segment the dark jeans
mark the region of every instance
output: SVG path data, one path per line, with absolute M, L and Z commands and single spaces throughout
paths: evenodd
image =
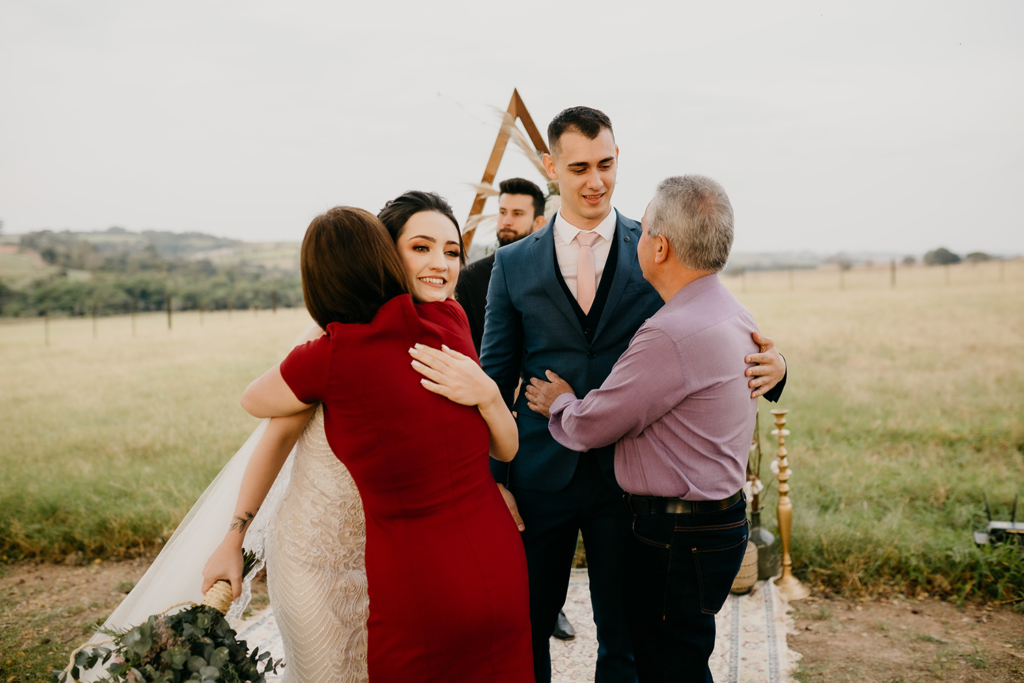
M 582 456 L 570 485 L 558 492 L 540 492 L 517 488 L 513 492 L 526 527 L 522 535 L 526 551 L 529 578 L 531 623 L 536 683 L 548 683 L 551 679 L 549 644 L 557 616 L 565 602 L 577 537 L 581 531 L 586 550 L 591 599 L 599 644 L 595 683 L 636 683 L 636 676 L 629 638 L 623 589 L 623 557 L 629 531 L 630 517 L 622 500 L 622 493 L 606 481 L 595 459 Z
M 708 663 L 716 636 L 714 616 L 723 606 L 745 554 L 748 533 L 744 501 L 724 511 L 691 515 L 660 515 L 634 516 L 625 569 L 628 620 L 639 682 L 646 683 L 666 681 L 713 683 Z

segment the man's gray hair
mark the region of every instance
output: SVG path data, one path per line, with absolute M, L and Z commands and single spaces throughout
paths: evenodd
M 733 211 L 728 197 L 723 187 L 712 179 L 698 175 L 669 177 L 659 184 L 655 196 L 648 209 L 648 228 L 651 236 L 664 235 L 682 264 L 693 270 L 718 272 L 725 267 L 733 239 Z

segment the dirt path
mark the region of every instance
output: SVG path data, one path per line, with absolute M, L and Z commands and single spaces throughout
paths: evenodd
M 789 646 L 803 655 L 797 680 L 803 683 L 858 681 L 885 683 L 929 682 L 933 681 L 995 683 L 1024 681 L 1024 615 L 1008 606 L 964 605 L 961 609 L 950 603 L 932 599 L 915 600 L 907 598 L 858 600 L 813 598 L 793 603 L 797 634 L 789 636 Z
M 797 633 L 790 636 L 789 645 L 804 656 L 796 679 L 802 683 L 857 681 L 885 683 L 976 682 L 995 683 L 1024 681 L 1024 614 L 1008 606 L 965 605 L 962 609 L 941 600 L 877 599 L 863 601 L 819 596 L 793 604 Z M 49 668 L 63 666 L 68 654 L 107 616 L 142 575 L 150 561 L 141 559 L 76 566 L 24 564 L 0 566 L 0 683 L 50 680 Z M 266 604 L 265 582 L 254 585 L 255 605 Z

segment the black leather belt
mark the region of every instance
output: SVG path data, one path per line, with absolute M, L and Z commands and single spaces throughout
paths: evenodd
M 625 497 L 627 504 L 634 515 L 639 516 L 661 514 L 700 514 L 720 511 L 730 508 L 745 498 L 741 489 L 726 499 L 711 501 L 689 501 L 676 498 L 637 495 L 626 493 Z

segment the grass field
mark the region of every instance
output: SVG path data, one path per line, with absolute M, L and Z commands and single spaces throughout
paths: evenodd
M 206 313 L 201 326 L 198 313 L 175 313 L 171 332 L 164 314 L 137 315 L 137 336 L 132 336 L 129 317 L 99 318 L 95 340 L 90 319 L 55 319 L 50 324 L 51 347 L 44 346 L 42 321 L 0 324 L 0 511 L 0 558 L 39 557 L 57 561 L 75 552 L 85 557 L 112 557 L 150 551 L 166 538 L 197 496 L 257 424 L 237 403 L 246 384 L 282 357 L 309 321 L 304 310 L 282 308 L 276 315 L 264 312 Z
M 1024 597 L 1024 558 L 1014 550 L 979 551 L 969 535 L 984 522 L 983 496 L 987 494 L 996 513 L 1007 518 L 1012 498 L 1024 485 L 1024 266 L 1012 261 L 1001 274 L 996 264 L 952 267 L 948 286 L 942 269 L 902 270 L 894 291 L 884 268 L 856 282 L 856 269 L 838 290 L 838 272 L 795 272 L 792 292 L 787 272 L 724 278 L 788 358 L 791 376 L 781 405 L 789 409 L 795 561 L 799 576 L 834 591 L 894 590 L 1006 600 Z M 100 318 L 95 341 L 89 319 L 64 319 L 51 322 L 51 346 L 45 347 L 41 321 L 0 324 L 0 557 L 71 560 L 147 553 L 158 547 L 213 476 L 257 423 L 237 406 L 241 391 L 251 379 L 278 360 L 308 322 L 305 312 L 207 314 L 201 326 L 197 314 L 176 314 L 172 332 L 161 315 L 139 316 L 137 337 L 132 337 L 129 318 Z M 770 404 L 762 404 L 762 426 L 769 455 L 772 451 Z M 771 495 L 767 523 L 773 525 L 775 495 Z
M 952 267 L 949 286 L 942 268 L 904 270 L 898 289 L 890 289 L 887 271 L 865 276 L 860 288 L 837 289 L 838 272 L 794 272 L 796 291 L 790 291 L 787 273 L 748 274 L 745 294 L 741 278 L 724 279 L 754 315 L 761 329 L 776 339 L 792 371 L 781 406 L 789 408 L 791 483 L 794 508 L 794 558 L 800 574 L 835 590 L 898 589 L 960 596 L 974 594 L 1005 600 L 1024 597 L 1024 555 L 1018 551 L 982 552 L 974 547 L 969 532 L 983 527 L 985 494 L 997 515 L 1007 519 L 1013 496 L 1024 489 L 1024 263 L 1010 262 L 1000 279 L 998 264 Z M 762 426 L 767 432 L 770 406 L 762 402 Z

